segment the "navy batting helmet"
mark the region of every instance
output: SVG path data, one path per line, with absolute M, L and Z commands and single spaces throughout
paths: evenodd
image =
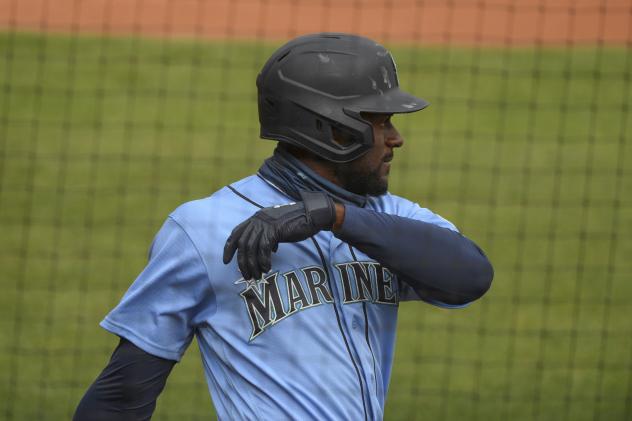
M 354 35 L 338 33 L 320 33 L 298 37 L 282 46 L 269 58 L 257 78 L 259 116 L 262 138 L 286 142 L 306 149 L 327 160 L 335 162 L 346 162 L 356 159 L 368 151 L 373 143 L 372 126 L 361 117 L 360 112 L 383 113 L 408 113 L 418 111 L 426 107 L 428 102 L 400 90 L 396 66 L 390 53 L 381 45 L 367 38 Z M 334 140 L 334 130 L 338 139 Z

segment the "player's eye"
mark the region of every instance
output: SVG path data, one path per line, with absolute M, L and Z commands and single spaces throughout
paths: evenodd
M 390 127 L 391 125 L 391 115 L 385 114 L 366 114 L 362 116 L 374 125 L 384 127 Z

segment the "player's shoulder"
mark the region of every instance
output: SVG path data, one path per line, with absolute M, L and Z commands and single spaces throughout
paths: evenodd
M 420 207 L 417 203 L 403 197 L 388 192 L 382 195 L 369 197 L 367 203 L 367 207 L 374 210 L 400 216 L 409 216 L 410 213 Z
M 213 253 L 218 244 L 223 243 L 234 227 L 257 211 L 257 207 L 246 201 L 234 192 L 235 186 L 242 188 L 256 182 L 257 176 L 250 176 L 223 187 L 206 197 L 185 202 L 180 205 L 168 215 L 166 226 L 183 231 L 201 253 Z
M 456 231 L 458 231 L 457 227 L 452 223 L 431 210 L 421 206 L 417 203 L 406 198 L 387 192 L 386 194 L 370 198 L 366 206 L 377 211 L 395 215 L 419 220 L 430 223 Z
M 227 210 L 226 207 L 230 207 L 234 205 L 243 205 L 244 199 L 235 193 L 235 189 L 244 189 L 245 186 L 260 185 L 261 183 L 256 175 L 252 175 L 242 179 L 223 187 L 206 197 L 189 201 L 181 204 L 169 215 L 177 219 L 187 219 L 203 217 L 207 217 L 211 214 Z
M 257 182 L 257 176 L 250 176 L 229 185 L 232 187 L 225 186 L 206 197 L 189 201 L 180 205 L 168 215 L 168 216 L 182 226 L 197 229 L 224 222 L 231 219 L 239 217 L 241 213 L 251 211 L 248 207 L 257 208 L 245 202 L 244 199 L 235 194 L 233 186 L 242 186 Z

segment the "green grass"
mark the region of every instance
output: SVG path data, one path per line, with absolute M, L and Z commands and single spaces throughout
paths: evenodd
M 630 51 L 622 48 L 471 49 L 426 47 L 395 47 L 402 86 L 434 104 L 424 112 L 395 119 L 407 142 L 396 155 L 391 191 L 417 201 L 453 221 L 487 251 L 496 268 L 494 287 L 483 300 L 462 311 L 448 311 L 414 303 L 402 304 L 397 349 L 386 414 L 386 419 L 507 420 L 620 420 L 632 418 L 632 262 L 632 201 L 632 172 Z M 143 266 L 150 241 L 167 213 L 186 200 L 205 196 L 229 182 L 252 173 L 274 145 L 258 139 L 254 84 L 255 74 L 275 46 L 264 43 L 222 43 L 111 38 L 48 36 L 0 33 L 0 220 L 3 242 L 1 250 L 0 345 L 2 419 L 68 419 L 82 393 L 103 366 L 116 341 L 96 325 L 114 305 Z M 172 375 L 156 411 L 156 420 L 208 419 L 212 408 L 194 344 Z

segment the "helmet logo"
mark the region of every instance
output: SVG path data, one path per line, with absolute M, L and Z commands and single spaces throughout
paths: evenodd
M 320 61 L 320 62 L 325 63 L 329 63 L 331 60 L 331 58 L 327 55 L 319 52 L 318 57 Z
M 392 84 L 388 76 L 389 76 L 388 73 L 387 69 L 383 66 L 382 67 L 381 65 L 380 70 L 382 74 L 384 83 L 386 84 L 389 89 L 392 88 Z
M 377 83 L 374 79 L 369 76 L 369 78 L 371 81 L 372 86 L 371 87 L 374 91 L 378 92 L 379 95 L 383 95 L 383 91 L 382 90 L 378 88 Z

